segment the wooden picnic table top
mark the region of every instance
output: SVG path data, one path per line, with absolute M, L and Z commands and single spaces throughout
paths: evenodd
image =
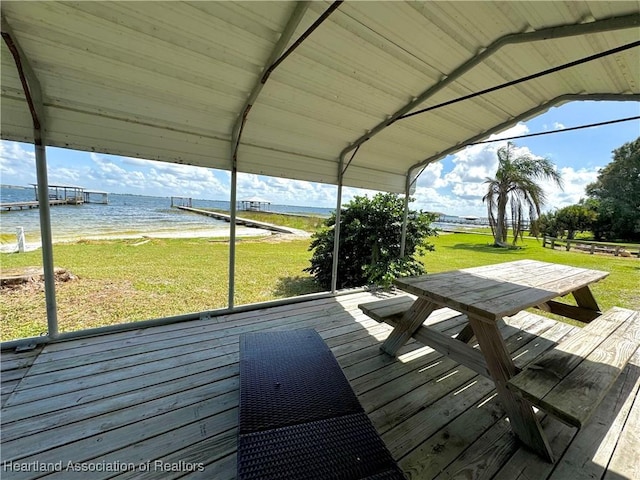
M 413 277 L 398 278 L 393 282 L 400 289 L 461 312 L 492 320 L 497 320 L 528 308 L 543 304 L 550 300 L 579 290 L 606 277 L 609 272 L 574 267 L 531 260 L 521 260 L 510 262 Z

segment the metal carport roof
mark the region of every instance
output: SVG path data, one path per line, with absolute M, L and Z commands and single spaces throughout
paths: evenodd
M 253 104 L 240 140 L 237 159 L 238 171 L 338 184 L 340 153 L 400 113 L 438 104 L 640 40 L 639 2 L 477 2 L 344 2 L 303 43 L 274 70 Z M 249 95 L 269 64 L 268 59 L 295 11 L 298 16 L 287 45 L 292 44 L 331 4 L 327 2 L 120 2 L 3 2 L 2 14 L 41 84 L 49 145 L 225 169 L 231 169 L 230 153 L 233 129 Z M 363 144 L 344 175 L 344 185 L 403 193 L 408 170 L 420 162 L 435 160 L 473 140 L 571 98 L 638 99 L 640 92 L 640 49 L 636 47 L 393 123 Z M 33 142 L 32 122 L 12 55 L 2 43 L 2 139 Z
M 2 1 L 1 139 L 35 143 L 39 191 L 46 196 L 46 145 L 232 170 L 231 217 L 235 217 L 237 172 L 245 172 L 339 185 L 337 205 L 341 204 L 342 185 L 406 193 L 420 167 L 562 102 L 579 99 L 640 101 L 640 5 L 638 1 L 404 2 L 32 2 Z M 25 340 L 43 342 L 64 336 L 58 334 L 49 211 L 45 203 L 40 210 L 49 336 Z M 235 223 L 231 223 L 229 309 L 234 309 Z M 336 281 L 340 211 L 338 207 L 334 248 L 333 293 Z

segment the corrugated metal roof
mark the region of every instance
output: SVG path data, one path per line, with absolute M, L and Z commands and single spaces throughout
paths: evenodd
M 593 25 L 614 17 L 627 17 L 616 30 L 504 45 L 412 110 L 428 107 L 638 40 L 639 2 L 478 2 L 345 2 L 287 58 L 273 72 L 249 114 L 238 152 L 238 171 L 337 184 L 340 153 L 421 94 L 436 85 L 504 36 L 574 25 Z M 46 113 L 48 145 L 226 169 L 230 169 L 231 131 L 296 5 L 289 2 L 2 2 L 2 13 L 41 83 Z M 640 48 L 635 48 L 391 124 L 362 145 L 345 174 L 344 185 L 391 191 L 404 191 L 407 174 L 414 165 L 436 159 L 474 138 L 518 120 L 523 114 L 550 107 L 553 99 L 585 98 L 640 99 Z M 32 123 L 11 53 L 2 43 L 2 139 L 33 142 Z M 291 41 L 297 38 L 329 7 L 329 2 L 311 2 Z

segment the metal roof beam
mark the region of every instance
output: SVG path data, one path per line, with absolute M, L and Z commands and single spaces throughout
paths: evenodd
M 55 288 L 55 279 L 50 212 L 50 206 L 48 201 L 49 189 L 46 156 L 46 147 L 45 130 L 46 122 L 41 85 L 37 77 L 5 16 L 2 13 L 1 24 L 1 34 L 4 41 L 13 56 L 32 118 L 35 149 L 35 160 L 37 180 L 37 192 L 39 200 L 39 215 L 41 235 L 43 267 L 45 290 L 45 301 L 48 331 L 47 339 L 55 339 L 58 335 L 57 306 Z
M 241 139 L 243 128 L 249 113 L 253 105 L 271 74 L 281 63 L 285 59 L 316 29 L 343 3 L 343 0 L 338 0 L 333 3 L 285 52 L 285 50 L 295 31 L 302 20 L 310 4 L 308 1 L 298 2 L 290 18 L 263 69 L 263 73 L 254 86 L 235 123 L 232 132 L 232 158 L 235 163 L 237 160 L 237 154 Z
M 422 161 L 411 166 L 407 173 L 412 178 L 409 184 L 413 185 L 426 166 L 433 162 L 462 149 L 471 144 L 503 130 L 519 122 L 536 116 L 546 111 L 553 106 L 571 101 L 585 100 L 602 101 L 640 101 L 640 94 L 610 94 L 564 94 L 531 109 L 507 121 L 495 126 L 484 132 L 474 136 Z M 414 175 L 415 170 L 422 168 L 422 170 Z
M 273 66 L 285 50 L 287 45 L 305 14 L 309 6 L 309 2 L 298 2 L 295 7 L 288 22 L 265 65 L 263 73 L 257 80 L 244 105 L 232 129 L 231 142 L 231 177 L 230 200 L 230 229 L 228 282 L 228 307 L 233 309 L 235 301 L 235 271 L 236 241 L 237 187 L 237 157 L 243 129 L 250 111 L 253 105 L 264 86 Z
M 265 83 L 270 75 L 280 64 L 285 59 L 312 33 L 316 29 L 342 4 L 344 0 L 337 0 L 325 11 L 280 57 L 272 63 L 268 69 L 264 73 L 261 79 L 261 83 Z
M 310 2 L 298 2 L 292 13 L 290 18 L 265 65 L 263 74 L 258 78 L 243 107 L 233 127 L 232 134 L 232 152 L 233 160 L 237 161 L 237 153 L 241 137 L 243 127 L 246 121 L 248 115 L 253 105 L 264 86 L 268 77 L 279 58 L 285 50 L 287 45 L 305 14 L 309 6 Z
M 425 113 L 445 107 L 490 93 L 510 87 L 558 72 L 573 67 L 596 60 L 640 46 L 640 40 L 607 50 L 567 63 L 520 78 L 475 92 L 451 100 L 414 111 L 401 116 L 397 120 L 401 120 Z
M 484 61 L 505 46 L 514 44 L 562 38 L 580 35 L 584 35 L 637 27 L 640 26 L 640 14 L 626 15 L 582 24 L 573 24 L 547 28 L 531 32 L 510 34 L 500 38 L 469 60 L 458 67 L 438 83 L 430 87 L 384 121 L 374 127 L 343 150 L 340 155 L 343 162 L 347 153 L 353 150 L 374 136 L 441 90 L 461 77 L 473 68 Z
M 43 97 L 40 83 L 25 54 L 16 39 L 14 32 L 2 13 L 1 22 L 1 35 L 14 59 L 33 121 L 34 131 L 41 131 L 41 125 L 44 121 Z
M 497 91 L 532 80 L 545 76 L 608 56 L 640 46 L 640 41 L 636 41 L 623 45 L 592 55 L 529 75 L 491 87 L 444 102 L 414 111 L 401 116 L 396 120 L 401 120 L 448 106 L 483 95 Z

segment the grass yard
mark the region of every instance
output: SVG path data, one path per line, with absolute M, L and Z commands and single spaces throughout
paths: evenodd
M 54 246 L 55 265 L 67 269 L 77 276 L 76 280 L 57 283 L 58 316 L 61 332 L 225 307 L 227 303 L 228 265 L 228 242 L 220 239 L 140 239 L 134 240 L 87 241 L 70 244 L 58 244 Z M 443 234 L 432 239 L 437 251 L 426 253 L 423 260 L 429 273 L 527 258 L 609 271 L 609 277 L 593 286 L 593 291 L 603 310 L 615 305 L 636 309 L 640 308 L 640 259 L 547 250 L 536 239 L 525 239 L 522 249 L 504 250 L 491 247 L 491 236 L 472 233 Z M 237 244 L 236 289 L 235 301 L 237 305 L 293 296 L 318 291 L 313 279 L 302 270 L 310 265 L 309 239 L 278 241 L 276 235 L 267 238 L 241 239 Z M 1 340 L 38 335 L 47 330 L 42 284 L 33 283 L 21 287 L 3 290 L 0 300 Z M 3 271 L 15 267 L 41 265 L 41 251 L 20 254 L 1 254 L 0 259 Z
M 155 239 L 143 242 L 134 240 L 86 241 L 70 244 L 55 244 L 54 249 L 55 266 L 67 269 L 79 278 L 73 281 L 56 283 L 58 319 L 61 332 L 226 307 L 228 299 L 228 241 L 201 239 Z M 267 239 L 241 239 L 237 245 L 236 282 L 236 305 L 245 304 L 298 295 L 316 289 L 312 279 L 301 271 L 308 266 L 308 239 L 277 242 Z M 0 299 L 1 335 L 2 340 L 38 335 L 46 331 L 46 317 L 42 284 L 33 283 L 13 289 L 4 288 Z M 3 271 L 15 267 L 41 265 L 41 250 L 20 254 L 4 254 L 0 256 Z

